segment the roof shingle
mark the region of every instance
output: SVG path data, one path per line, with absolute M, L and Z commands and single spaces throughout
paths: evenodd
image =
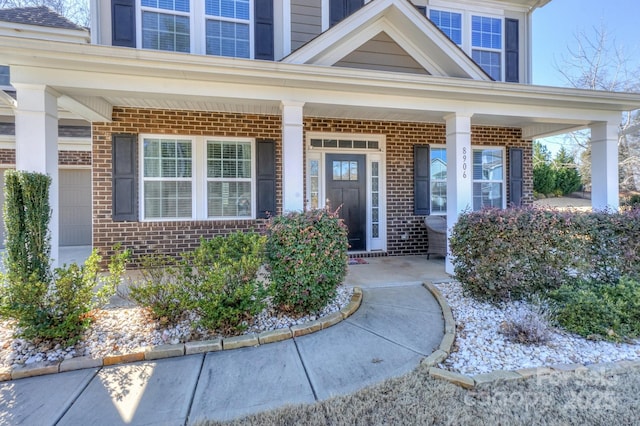
M 77 25 L 66 18 L 53 11 L 45 6 L 37 7 L 14 8 L 8 9 L 0 9 L 0 21 L 10 22 L 14 23 L 49 27 L 74 30 L 84 30 L 84 28 Z

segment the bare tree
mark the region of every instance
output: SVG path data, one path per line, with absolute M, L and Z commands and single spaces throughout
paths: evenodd
M 568 49 L 568 53 L 562 56 L 561 65 L 556 63 L 555 67 L 564 78 L 569 86 L 594 90 L 598 90 L 622 92 L 640 92 L 640 66 L 635 65 L 629 60 L 630 56 L 615 39 L 610 37 L 605 27 L 601 26 L 593 29 L 593 34 L 589 35 L 584 32 L 579 32 L 575 35 L 576 47 Z M 619 139 L 620 166 L 621 190 L 640 190 L 640 111 L 629 111 L 623 113 L 620 126 Z M 590 166 L 589 132 L 576 132 L 568 136 L 568 142 L 578 147 L 578 153 L 583 163 L 582 170 Z M 590 174 L 584 173 L 583 177 L 590 179 Z M 590 181 L 584 183 L 590 185 Z
M 39 6 L 46 6 L 75 23 L 81 26 L 88 27 L 90 23 L 90 11 L 89 0 L 0 0 L 0 8 L 34 7 Z

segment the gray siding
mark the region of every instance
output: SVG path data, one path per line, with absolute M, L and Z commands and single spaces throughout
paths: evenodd
M 353 68 L 421 74 L 429 74 L 426 70 L 390 38 L 385 32 L 379 34 L 345 57 L 335 64 L 337 66 Z
M 91 245 L 92 237 L 92 208 L 91 169 L 59 169 L 59 242 L 60 246 Z M 3 221 L 0 221 L 0 247 L 4 247 L 6 234 Z M 3 167 L 0 171 L 0 186 L 4 188 L 4 173 L 7 169 Z M 4 191 L 0 191 L 0 212 L 4 204 Z
M 291 47 L 293 52 L 309 41 L 320 34 L 322 26 L 321 19 L 321 2 L 317 0 L 291 0 Z

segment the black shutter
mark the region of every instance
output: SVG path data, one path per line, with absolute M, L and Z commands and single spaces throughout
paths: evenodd
M 414 215 L 430 215 L 430 150 L 428 145 L 414 145 Z
M 137 221 L 137 140 L 136 135 L 126 134 L 112 135 L 112 217 L 113 221 Z
M 523 183 L 524 179 L 523 160 L 523 148 L 509 148 L 509 186 L 510 190 L 509 199 L 510 205 L 521 205 L 523 194 Z
M 519 20 L 506 18 L 505 21 L 505 82 L 519 82 Z
M 112 0 L 112 6 L 111 10 L 112 14 L 112 46 L 136 47 L 136 29 L 135 24 L 136 20 L 135 13 L 135 0 Z
M 330 0 L 329 10 L 330 18 L 330 26 L 332 26 L 343 19 L 346 15 L 345 0 Z
M 350 15 L 357 11 L 359 9 L 364 5 L 364 0 L 347 0 L 347 13 L 345 17 Z
M 256 163 L 256 185 L 257 195 L 256 193 L 257 206 L 256 210 L 258 218 L 267 218 L 276 214 L 276 166 L 275 141 L 271 140 L 258 140 L 256 150 L 257 154 Z
M 254 0 L 254 5 L 255 25 L 254 29 L 255 35 L 255 59 L 270 60 L 274 60 L 274 23 L 273 0 Z
M 364 4 L 364 0 L 330 0 L 329 7 L 329 15 L 330 27 L 342 20 L 356 11 L 361 8 Z

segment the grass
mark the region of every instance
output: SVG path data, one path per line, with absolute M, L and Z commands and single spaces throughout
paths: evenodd
M 581 373 L 561 373 L 518 381 L 492 383 L 467 390 L 444 381 L 430 378 L 426 367 L 420 366 L 413 372 L 398 379 L 392 379 L 352 394 L 312 404 L 287 407 L 250 416 L 227 423 L 205 422 L 201 425 L 233 424 L 239 425 L 432 425 L 568 425 L 637 424 L 640 407 L 640 371 L 617 374 L 608 374 L 592 371 Z

